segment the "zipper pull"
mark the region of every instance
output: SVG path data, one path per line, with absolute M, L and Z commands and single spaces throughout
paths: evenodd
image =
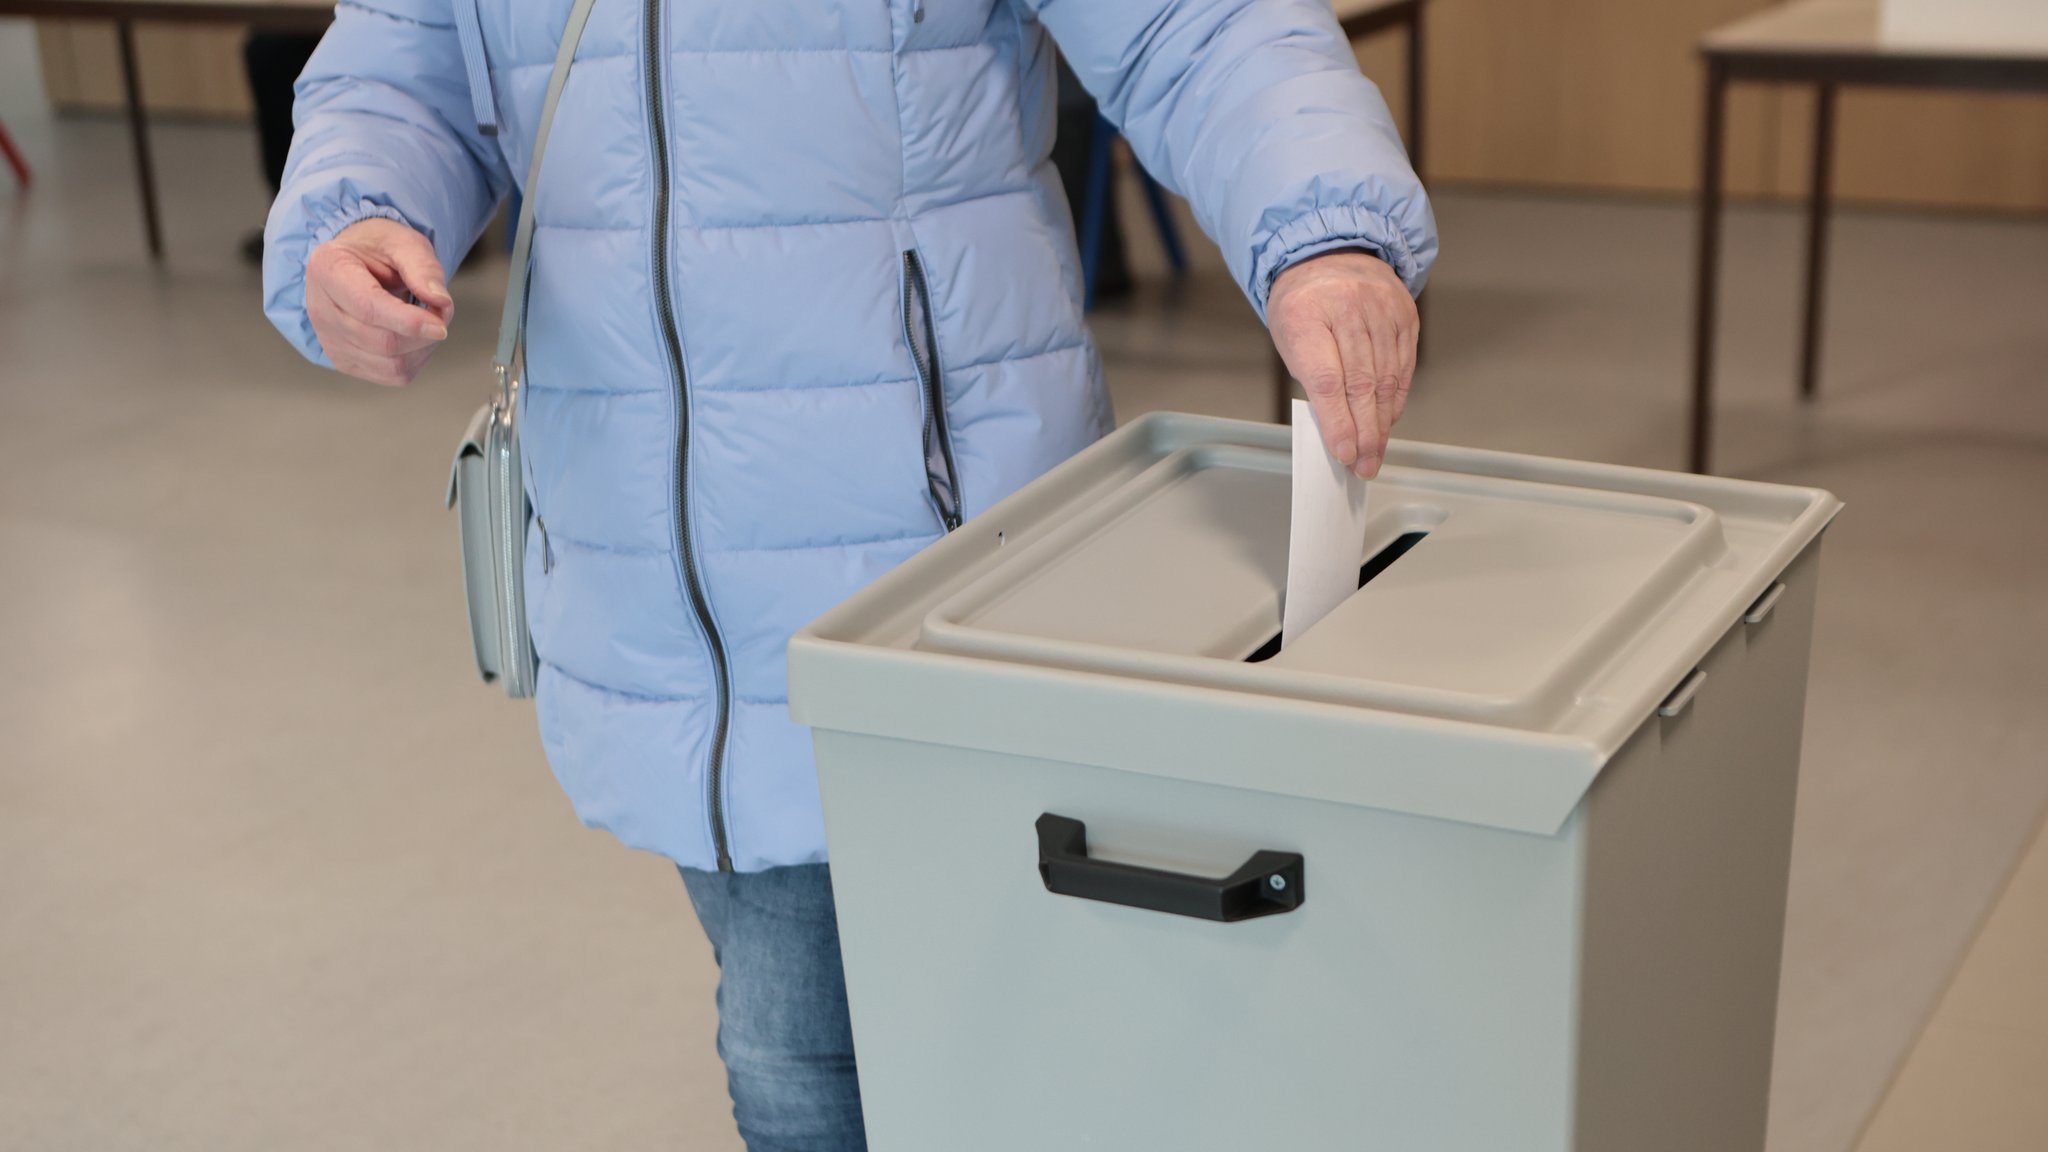
M 542 574 L 551 574 L 554 561 L 551 544 L 545 525 L 544 519 L 536 514 L 535 523 L 540 535 L 542 543 Z

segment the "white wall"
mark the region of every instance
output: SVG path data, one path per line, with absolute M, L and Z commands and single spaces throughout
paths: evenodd
M 1883 31 L 1887 40 L 1941 46 L 1968 47 L 2008 47 L 2019 43 L 2048 48 L 2048 0 L 1882 0 Z

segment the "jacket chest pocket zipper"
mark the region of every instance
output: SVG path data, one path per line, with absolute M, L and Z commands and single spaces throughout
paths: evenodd
M 944 390 L 928 284 L 917 252 L 912 250 L 902 253 L 903 313 L 904 334 L 918 376 L 924 413 L 922 437 L 925 470 L 929 497 L 946 532 L 958 528 L 962 521 L 958 477 L 946 417 Z

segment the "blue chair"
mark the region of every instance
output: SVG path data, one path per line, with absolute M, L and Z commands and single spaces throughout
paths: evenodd
M 1080 243 L 1084 288 L 1084 310 L 1094 309 L 1103 231 L 1109 204 L 1114 159 L 1113 146 L 1119 134 L 1112 123 L 1098 113 L 1092 133 L 1085 198 L 1082 210 Z M 1187 258 L 1163 190 L 1139 165 L 1139 179 L 1163 247 L 1176 277 L 1187 272 Z

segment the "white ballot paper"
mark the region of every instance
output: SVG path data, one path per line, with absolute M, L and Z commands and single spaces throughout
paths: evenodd
M 1308 403 L 1295 399 L 1292 411 L 1292 512 L 1285 598 L 1283 602 L 1282 650 L 1358 589 L 1370 486 L 1331 456 L 1324 446 Z

